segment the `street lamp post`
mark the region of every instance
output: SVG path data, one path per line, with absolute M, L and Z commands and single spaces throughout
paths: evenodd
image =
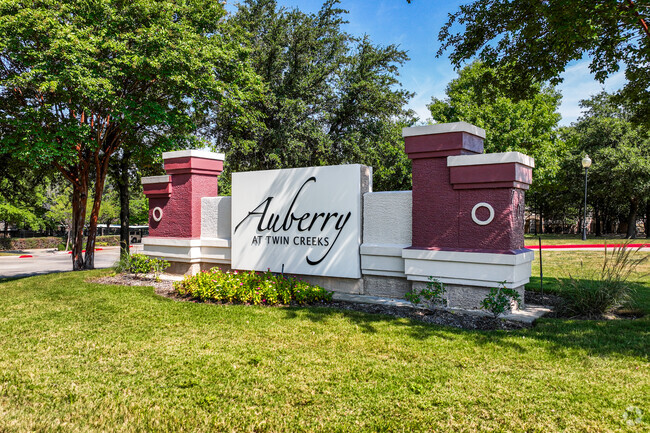
M 591 165 L 592 161 L 587 154 L 582 160 L 582 165 L 585 170 L 585 181 L 584 204 L 584 213 L 583 224 L 582 241 L 586 240 L 587 236 L 587 226 L 586 222 L 587 212 L 587 194 L 588 174 L 588 170 Z

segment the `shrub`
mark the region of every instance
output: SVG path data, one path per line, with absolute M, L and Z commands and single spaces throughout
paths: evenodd
M 583 274 L 579 279 L 571 275 L 568 280 L 560 281 L 560 294 L 563 300 L 558 309 L 559 314 L 570 317 L 579 316 L 590 318 L 598 317 L 606 313 L 611 312 L 629 303 L 636 288 L 628 280 L 637 267 L 647 260 L 647 256 L 639 258 L 635 255 L 640 249 L 628 248 L 629 242 L 620 246 L 613 249 L 610 254 L 605 247 L 603 265 L 599 272 Z
M 118 235 L 106 235 L 104 236 L 97 236 L 96 239 L 96 246 L 119 246 L 120 238 Z M 86 239 L 84 239 L 84 244 L 86 241 Z
M 505 282 L 501 282 L 497 288 L 492 288 L 486 297 L 481 303 L 481 309 L 484 309 L 492 313 L 495 318 L 497 318 L 506 312 L 512 311 L 513 306 L 521 303 L 521 299 L 518 292 L 513 289 L 505 288 Z
M 181 281 L 173 284 L 177 293 L 184 296 L 190 296 L 205 301 L 209 300 L 221 302 L 261 305 L 289 304 L 293 302 L 301 304 L 312 304 L 318 302 L 332 302 L 332 292 L 292 277 L 276 275 L 269 272 L 259 273 L 253 271 L 247 272 L 225 272 L 218 268 L 214 268 L 209 271 L 205 271 L 193 276 L 187 276 Z
M 34 238 L 0 238 L 0 249 L 7 250 L 43 249 L 48 248 L 57 248 L 58 244 L 62 242 L 62 239 L 58 237 L 36 237 Z
M 65 238 L 53 237 L 36 237 L 32 238 L 0 238 L 0 250 L 16 250 L 35 249 L 58 248 L 61 243 L 65 244 Z M 119 246 L 119 236 L 112 235 L 108 236 L 96 236 L 96 246 Z M 83 244 L 85 244 L 87 240 L 85 237 Z
M 143 254 L 131 254 L 117 263 L 115 267 L 117 272 L 129 272 L 135 274 L 135 275 L 153 273 L 156 280 L 159 280 L 159 276 L 164 270 L 170 266 L 169 262 L 156 258 L 147 256 Z
M 431 276 L 430 276 L 425 288 L 419 291 L 413 289 L 412 291 L 405 294 L 405 298 L 413 304 L 415 305 L 421 303 L 423 298 L 432 305 L 438 305 L 447 306 L 447 301 L 444 297 L 446 290 L 442 282 Z

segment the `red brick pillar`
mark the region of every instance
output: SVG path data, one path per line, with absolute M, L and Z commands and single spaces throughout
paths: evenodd
M 218 193 L 218 177 L 223 170 L 223 154 L 194 150 L 186 150 L 163 153 L 164 166 L 168 175 L 142 178 L 144 193 L 149 199 L 149 229 L 150 237 L 157 238 L 184 238 L 197 239 L 201 237 L 201 197 L 216 197 Z
M 524 193 L 532 182 L 533 159 L 518 152 L 503 153 L 456 157 L 448 158 L 451 185 L 459 194 L 458 219 L 458 248 L 475 249 L 500 253 L 517 251 L 524 248 L 524 214 L 525 210 Z
M 459 229 L 458 222 L 458 211 L 460 199 L 460 193 L 452 187 L 447 161 L 448 156 L 481 154 L 483 149 L 484 130 L 464 122 L 450 123 L 403 129 L 405 150 L 412 162 L 412 248 L 458 248 Z
M 532 169 L 534 165 L 532 158 L 517 152 L 482 154 L 485 131 L 467 123 L 455 123 L 403 129 L 407 153 L 413 163 L 412 222 L 412 246 L 402 251 L 407 279 L 411 280 L 414 288 L 423 288 L 432 276 L 447 286 L 447 300 L 450 307 L 467 308 L 479 308 L 489 289 L 501 285 L 518 291 L 524 301 L 524 285 L 529 282 L 533 252 L 524 248 L 524 192 L 532 182 Z

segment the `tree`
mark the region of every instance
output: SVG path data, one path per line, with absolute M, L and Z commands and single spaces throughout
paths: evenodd
M 65 226 L 66 234 L 65 252 L 69 250 L 71 239 L 73 217 L 71 200 L 72 194 L 72 186 L 68 183 L 59 182 L 51 184 L 47 194 L 51 204 L 46 214 L 48 219 L 55 222 L 58 226 Z
M 516 97 L 528 97 L 537 83 L 551 81 L 554 85 L 561 81 L 560 76 L 569 62 L 582 59 L 585 54 L 591 58 L 590 69 L 601 82 L 624 65 L 627 82 L 621 96 L 632 108 L 640 121 L 650 124 L 650 110 L 647 103 L 650 98 L 650 34 L 647 17 L 650 11 L 647 0 L 546 0 L 474 0 L 449 16 L 449 20 L 439 32 L 439 39 L 442 43 L 438 56 L 451 48 L 450 60 L 457 67 L 476 56 L 488 66 L 498 68 L 499 84 Z
M 555 89 L 538 85 L 534 87 L 534 92 L 526 99 L 515 100 L 507 96 L 500 86 L 492 83 L 499 78 L 496 71 L 481 62 L 475 62 L 460 70 L 459 76 L 447 85 L 445 99 L 432 98 L 429 108 L 433 120 L 441 123 L 463 121 L 469 122 L 486 130 L 484 148 L 486 152 L 519 151 L 535 158 L 536 165 L 534 175 L 535 179 L 530 192 L 530 197 L 539 206 L 563 213 L 562 207 L 550 206 L 550 200 L 557 196 L 551 192 L 561 188 L 555 181 L 565 147 L 558 139 L 556 129 L 561 116 L 557 112 L 561 97 Z
M 48 222 L 44 218 L 45 211 L 44 206 L 46 201 L 45 194 L 45 188 L 50 181 L 50 173 L 45 170 L 35 170 L 27 164 L 13 158 L 8 155 L 0 155 L 0 221 L 4 223 L 4 236 L 7 236 L 9 225 L 14 225 L 35 230 L 45 229 Z
M 59 1 L 47 0 L 6 0 L 0 4 L 0 121 L 3 126 L 2 150 L 35 165 L 51 165 L 58 169 L 72 185 L 73 228 L 73 269 L 94 268 L 95 237 L 104 184 L 111 156 L 125 144 L 148 141 L 163 146 L 190 146 L 199 143 L 195 132 L 202 118 L 211 110 L 227 113 L 233 124 L 250 121 L 254 113 L 242 117 L 243 107 L 257 91 L 257 79 L 246 63 L 247 52 L 233 34 L 224 35 L 222 18 L 225 14 L 222 4 L 207 0 L 149 0 L 88 2 L 84 0 Z M 83 233 L 90 183 L 95 180 L 85 259 L 82 254 Z
M 633 124 L 630 120 L 631 115 L 629 108 L 619 104 L 617 98 L 610 94 L 603 92 L 580 102 L 584 112 L 567 136 L 573 148 L 570 166 L 576 180 L 580 180 L 581 173 L 579 160 L 587 153 L 594 162 L 589 170 L 590 182 L 589 198 L 594 207 L 598 230 L 600 229 L 601 214 L 606 222 L 611 215 L 623 214 L 623 219 L 627 225 L 627 238 L 636 237 L 636 223 L 638 214 L 650 200 L 650 134 L 646 128 Z M 649 230 L 646 223 L 646 236 Z M 579 181 L 573 184 L 581 185 Z
M 397 79 L 397 67 L 407 60 L 406 54 L 393 45 L 382 47 L 373 45 L 367 36 L 359 39 L 352 37 L 342 30 L 344 10 L 337 8 L 337 0 L 326 0 L 319 12 L 312 14 L 278 8 L 275 0 L 246 0 L 229 21 L 231 25 L 242 28 L 249 36 L 252 50 L 252 64 L 262 78 L 267 92 L 254 108 L 261 114 L 262 127 L 253 130 L 237 128 L 225 115 L 215 119 L 216 146 L 226 152 L 227 173 L 234 171 L 351 163 L 374 165 L 383 187 L 401 189 L 410 185 L 409 162 L 407 158 L 393 158 L 389 161 L 405 169 L 389 166 L 380 156 L 392 154 L 391 147 L 404 147 L 399 126 L 413 122 L 411 113 L 403 108 L 411 95 L 401 88 Z M 393 170 L 401 175 L 392 179 L 382 173 L 386 170 Z M 228 185 L 223 184 L 222 189 L 227 191 Z M 227 182 L 227 175 L 221 179 Z

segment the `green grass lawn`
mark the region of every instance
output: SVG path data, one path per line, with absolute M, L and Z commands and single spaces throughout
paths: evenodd
M 155 295 L 152 288 L 108 286 L 84 282 L 107 271 L 57 274 L 0 282 L 0 432 L 47 431 L 448 431 L 594 432 L 615 431 L 647 432 L 650 421 L 650 314 L 641 319 L 602 322 L 543 319 L 534 328 L 513 332 L 474 332 L 424 324 L 404 319 L 324 308 L 281 308 L 214 305 L 172 301 Z M 559 276 L 578 255 L 585 262 L 592 252 L 543 252 L 548 276 Z M 640 278 L 639 304 L 650 313 L 650 278 Z M 628 407 L 641 408 L 645 413 L 641 424 L 627 426 L 623 418 Z
M 539 235 L 525 234 L 525 245 L 538 245 L 539 241 L 538 238 L 542 237 L 542 245 L 561 245 L 574 244 L 578 245 L 582 244 L 586 245 L 595 244 L 603 244 L 607 243 L 612 244 L 619 244 L 624 242 L 641 243 L 650 243 L 650 239 L 643 237 L 630 240 L 624 239 L 623 236 L 615 236 L 609 235 L 605 237 L 597 237 L 590 234 L 585 241 L 582 241 L 581 234 L 572 235 L 564 234 L 543 234 Z

